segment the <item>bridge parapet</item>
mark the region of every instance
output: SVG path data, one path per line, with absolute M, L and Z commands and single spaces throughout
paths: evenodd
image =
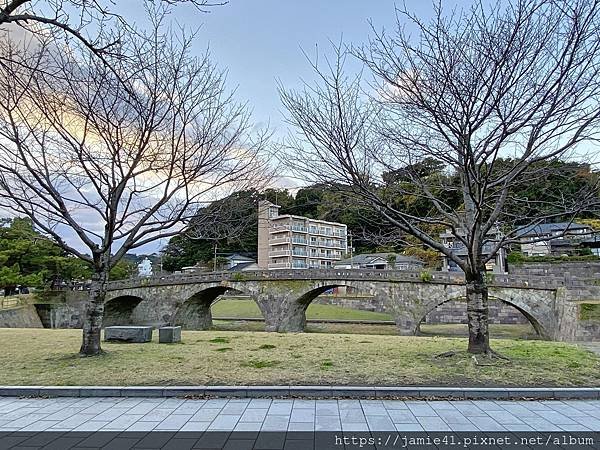
M 300 269 L 298 270 L 270 270 L 239 272 L 219 272 L 184 274 L 174 274 L 142 278 L 136 278 L 111 282 L 107 285 L 109 290 L 115 290 L 149 286 L 158 286 L 201 283 L 211 283 L 227 281 L 241 282 L 245 281 L 294 280 L 331 280 L 407 282 L 462 285 L 465 281 L 461 273 L 435 271 L 427 272 L 388 270 L 334 269 Z M 494 274 L 489 281 L 489 286 L 514 287 L 544 289 L 555 289 L 561 287 L 579 287 L 593 285 L 593 280 L 571 277 L 568 273 L 563 277 L 508 275 Z

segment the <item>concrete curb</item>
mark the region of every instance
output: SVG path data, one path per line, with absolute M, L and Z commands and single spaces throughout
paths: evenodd
M 338 386 L 146 386 L 125 387 L 121 386 L 0 386 L 0 396 L 23 397 L 194 397 L 218 397 L 253 398 L 276 397 L 305 398 L 338 398 L 361 399 L 369 398 L 394 399 L 408 398 L 413 399 L 428 399 L 437 398 L 463 400 L 476 399 L 600 399 L 600 388 L 534 388 L 520 387 L 498 388 L 473 387 L 469 388 L 453 387 L 418 387 Z

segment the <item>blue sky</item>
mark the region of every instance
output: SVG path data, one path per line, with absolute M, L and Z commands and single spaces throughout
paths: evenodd
M 170 18 L 173 22 L 194 29 L 200 27 L 195 44 L 195 49 L 200 56 L 209 47 L 214 61 L 221 69 L 228 71 L 228 87 L 237 90 L 236 99 L 246 103 L 253 111 L 253 120 L 258 125 L 270 124 L 276 138 L 285 135 L 287 131 L 277 90 L 278 81 L 287 88 L 299 87 L 301 80 L 311 80 L 315 76 L 302 50 L 312 57 L 318 53 L 322 55 L 331 51 L 331 41 L 358 45 L 366 42 L 372 33 L 370 21 L 376 29 L 392 29 L 396 27 L 395 0 L 230 0 L 227 5 L 212 8 L 210 13 L 203 13 L 188 5 L 179 5 L 173 8 Z M 143 28 L 145 20 L 144 12 L 138 0 L 116 1 L 113 9 Z M 433 9 L 431 1 L 406 0 L 406 7 L 421 18 L 430 17 Z M 167 242 L 157 242 L 136 250 L 136 253 L 154 252 Z M 462 0 L 443 0 L 444 6 L 451 7 Z M 64 236 L 70 243 L 80 249 L 74 236 Z
M 209 45 L 214 61 L 222 68 L 228 70 L 229 87 L 237 88 L 237 100 L 246 101 L 254 112 L 254 120 L 258 123 L 269 122 L 278 134 L 285 132 L 277 90 L 277 79 L 286 87 L 298 86 L 301 78 L 311 79 L 311 70 L 300 49 L 314 56 L 317 46 L 321 52 L 330 49 L 330 40 L 337 42 L 342 38 L 347 43 L 359 44 L 367 41 L 370 31 L 369 19 L 378 30 L 384 27 L 388 29 L 395 27 L 395 5 L 403 3 L 389 0 L 230 0 L 227 5 L 214 8 L 206 15 L 189 6 L 179 6 L 173 9 L 171 19 L 189 27 L 201 27 L 196 44 L 199 54 Z M 432 13 L 432 3 L 428 1 L 406 0 L 407 8 L 424 18 Z M 133 18 L 140 13 L 132 7 L 127 13 L 128 17 Z M 444 1 L 444 5 L 452 5 L 455 1 Z
M 366 42 L 372 33 L 370 21 L 377 30 L 384 28 L 390 30 L 396 27 L 395 5 L 402 6 L 402 1 L 386 0 L 230 0 L 227 5 L 213 8 L 210 13 L 200 13 L 191 6 L 180 5 L 172 9 L 171 20 L 187 27 L 194 28 L 200 27 L 195 44 L 199 55 L 208 47 L 211 52 L 213 61 L 228 72 L 228 84 L 230 88 L 237 88 L 237 100 L 246 102 L 253 111 L 253 120 L 259 125 L 269 123 L 276 136 L 281 137 L 287 133 L 277 89 L 278 80 L 287 88 L 299 87 L 302 80 L 312 80 L 314 75 L 302 51 L 313 57 L 318 49 L 321 55 L 331 50 L 331 41 L 357 45 Z M 406 8 L 422 18 L 430 17 L 433 11 L 433 3 L 429 1 L 405 0 Z M 124 14 L 130 19 L 143 21 L 138 2 L 129 0 Z M 156 251 L 162 243 L 155 243 L 135 251 L 139 253 Z M 443 0 L 444 8 L 462 4 L 460 0 Z M 287 186 L 285 181 L 280 182 L 286 187 L 293 187 L 294 183 Z M 471 5 L 470 0 L 463 5 Z

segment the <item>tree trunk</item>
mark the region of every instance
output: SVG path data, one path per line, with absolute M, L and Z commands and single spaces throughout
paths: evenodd
M 84 319 L 82 343 L 80 350 L 81 356 L 90 356 L 102 354 L 101 343 L 101 330 L 104 311 L 104 304 L 107 288 L 108 274 L 108 270 L 102 270 L 95 273 L 92 278 L 92 283 L 89 293 L 89 298 Z
M 488 289 L 485 277 L 485 273 L 482 269 L 473 273 L 465 272 L 466 284 L 467 314 L 468 318 L 469 337 L 468 352 L 478 354 L 490 352 L 488 321 Z

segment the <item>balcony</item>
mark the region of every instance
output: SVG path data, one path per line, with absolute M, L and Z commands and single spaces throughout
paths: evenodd
M 290 251 L 288 250 L 276 250 L 274 251 L 270 251 L 269 254 L 270 257 L 275 257 L 288 256 L 290 255 Z
M 298 225 L 292 225 L 291 229 L 294 231 L 298 232 L 307 233 L 308 231 L 306 227 Z
M 296 249 L 292 251 L 292 255 L 295 256 L 307 257 L 308 256 L 308 252 L 305 250 L 296 250 Z
M 271 238 L 269 241 L 269 245 L 278 245 L 283 244 L 290 243 L 290 239 L 289 236 L 284 236 L 286 237 L 281 237 Z
M 286 262 L 282 263 L 270 263 L 268 266 L 269 269 L 287 269 L 291 268 L 291 267 L 290 263 Z
M 308 241 L 306 239 L 302 238 L 293 237 L 291 242 L 295 244 L 308 245 Z
M 287 225 L 281 225 L 279 226 L 275 226 L 270 228 L 269 231 L 270 234 L 274 234 L 279 233 L 288 232 L 290 231 L 290 227 Z
M 292 268 L 297 269 L 306 269 L 308 268 L 308 264 L 304 262 L 302 262 L 294 261 L 292 264 Z
M 342 249 L 346 248 L 345 244 L 344 242 L 332 241 L 326 242 L 328 241 L 319 241 L 315 244 L 311 244 L 311 245 L 315 245 L 319 247 L 334 248 L 338 248 Z
M 311 258 L 326 259 L 335 259 L 333 260 L 341 259 L 341 254 L 339 253 L 322 254 L 318 253 L 311 253 L 310 256 Z

